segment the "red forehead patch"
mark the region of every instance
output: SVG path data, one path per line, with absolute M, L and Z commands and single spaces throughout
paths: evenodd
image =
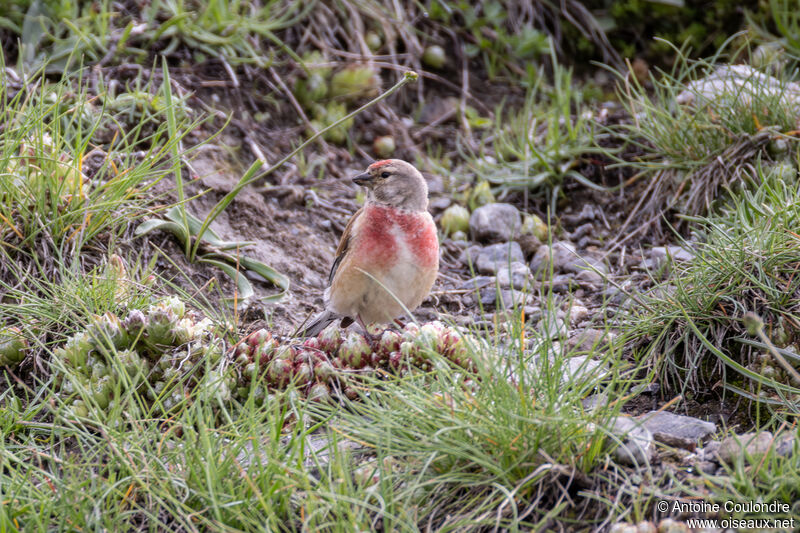
M 381 160 L 372 164 L 367 168 L 372 169 L 376 169 L 392 163 L 392 161 L 390 160 Z

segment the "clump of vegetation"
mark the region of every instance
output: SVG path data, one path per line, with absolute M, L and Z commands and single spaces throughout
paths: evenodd
M 552 87 L 545 87 L 543 82 L 528 90 L 522 109 L 506 110 L 500 108 L 496 113 L 499 119 L 489 137 L 491 141 L 483 144 L 479 153 L 469 155 L 469 168 L 479 179 L 493 183 L 500 199 L 512 192 L 519 192 L 547 198 L 554 212 L 556 203 L 563 191 L 564 182 L 571 179 L 591 188 L 605 191 L 603 187 L 584 177 L 579 168 L 581 162 L 592 155 L 606 152 L 596 146 L 599 135 L 590 113 L 583 104 L 580 91 L 573 87 L 570 69 L 555 66 Z
M 651 75 L 652 91 L 639 83 L 634 76 L 621 74 L 620 98 L 632 120 L 614 129 L 637 149 L 637 155 L 630 161 L 612 155 L 619 163 L 640 171 L 635 178 L 646 180 L 631 218 L 638 216 L 650 223 L 660 224 L 663 215 L 673 211 L 689 217 L 711 213 L 717 199 L 724 197 L 727 190 L 740 188 L 748 176 L 759 176 L 754 170 L 757 160 L 784 160 L 794 165 L 791 155 L 798 146 L 797 127 L 799 118 L 796 102 L 800 94 L 800 86 L 793 84 L 786 74 L 776 78 L 745 65 L 719 65 L 718 56 L 709 60 L 691 61 L 681 52 L 672 71 Z
M 673 263 L 671 274 L 651 291 L 646 310 L 630 319 L 640 345 L 639 352 L 652 362 L 662 379 L 678 390 L 697 392 L 706 390 L 722 378 L 727 388 L 767 401 L 776 394 L 790 394 L 793 398 L 800 390 L 769 348 L 745 322 L 745 317 L 753 314 L 763 320 L 765 334 L 784 356 L 795 362 L 800 360 L 800 321 L 800 281 L 796 274 L 800 266 L 797 250 L 798 240 L 795 228 L 800 209 L 796 175 L 790 179 L 780 175 L 780 170 L 769 172 L 759 166 L 759 180 L 763 183 L 752 191 L 743 191 L 728 203 L 721 216 L 705 219 L 701 227 L 702 241 L 695 246 L 695 257 L 690 261 Z

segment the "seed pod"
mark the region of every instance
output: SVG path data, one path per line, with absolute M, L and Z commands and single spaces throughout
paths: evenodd
M 366 33 L 365 37 L 365 41 L 369 49 L 373 52 L 379 50 L 382 45 L 382 40 L 380 36 L 377 32 L 371 30 Z
M 319 339 L 316 337 L 311 337 L 304 340 L 302 344 L 303 348 L 314 350 L 321 350 Z
M 155 306 L 150 308 L 147 318 L 147 322 L 145 330 L 148 342 L 154 346 L 170 346 L 174 345 L 175 339 L 175 332 L 174 327 L 180 319 L 171 311 L 162 306 Z
M 184 318 L 179 321 L 173 329 L 174 343 L 177 345 L 182 345 L 187 343 L 194 339 L 196 334 L 194 322 L 189 318 Z
M 140 357 L 138 353 L 132 350 L 118 351 L 116 356 L 119 363 L 130 378 L 145 375 L 147 369 L 145 361 Z
M 255 352 L 253 354 L 253 359 L 259 361 L 262 366 L 262 368 L 267 366 L 268 364 L 276 354 L 280 345 L 277 340 L 272 337 L 265 342 L 257 347 Z
M 428 66 L 435 69 L 440 69 L 445 65 L 447 57 L 444 49 L 438 45 L 430 45 L 424 50 L 422 58 L 423 63 Z
M 251 349 L 255 349 L 258 346 L 266 342 L 273 337 L 268 330 L 262 328 L 250 334 L 247 338 L 247 345 L 249 345 Z
M 453 204 L 444 211 L 440 220 L 440 225 L 443 231 L 446 235 L 451 236 L 457 232 L 467 232 L 469 229 L 469 223 L 470 213 L 466 208 L 457 204 Z
M 329 88 L 325 75 L 319 71 L 313 70 L 309 73 L 307 78 L 298 78 L 294 87 L 294 94 L 298 101 L 306 108 L 313 104 L 318 102 L 327 96 Z
M 373 149 L 376 155 L 381 159 L 388 159 L 393 155 L 396 149 L 396 145 L 394 137 L 390 135 L 376 137 L 373 143 Z
M 419 334 L 420 328 L 416 323 L 410 322 L 405 325 L 403 330 L 402 337 L 402 342 L 409 341 L 415 341 Z
M 378 352 L 387 359 L 392 352 L 399 350 L 400 344 L 402 341 L 402 337 L 398 332 L 386 329 L 382 334 L 378 342 L 377 352 Z
M 338 356 L 345 366 L 355 369 L 363 368 L 369 361 L 369 356 L 372 351 L 370 345 L 363 336 L 355 332 L 351 332 L 345 339 L 339 349 Z

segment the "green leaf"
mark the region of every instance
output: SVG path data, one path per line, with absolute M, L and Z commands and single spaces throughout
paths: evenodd
M 231 278 L 236 283 L 238 290 L 238 297 L 234 300 L 241 302 L 251 298 L 255 293 L 253 287 L 241 271 L 237 271 L 236 268 L 225 262 L 204 256 L 198 259 L 199 262 L 209 264 L 218 268 Z M 230 303 L 235 299 L 226 299 Z
M 189 236 L 184 227 L 180 224 L 173 222 L 160 219 L 152 219 L 142 223 L 135 229 L 134 234 L 136 236 L 141 236 L 155 230 L 167 231 L 175 235 L 183 244 L 188 240 Z

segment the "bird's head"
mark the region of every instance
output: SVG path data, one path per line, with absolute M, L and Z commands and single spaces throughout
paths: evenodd
M 423 211 L 427 209 L 428 203 L 428 189 L 426 181 L 418 170 L 410 164 L 402 160 L 396 159 L 389 159 L 375 162 L 368 167 L 366 172 L 358 175 L 352 180 L 357 184 L 368 188 L 368 199 L 378 203 L 416 211 Z

